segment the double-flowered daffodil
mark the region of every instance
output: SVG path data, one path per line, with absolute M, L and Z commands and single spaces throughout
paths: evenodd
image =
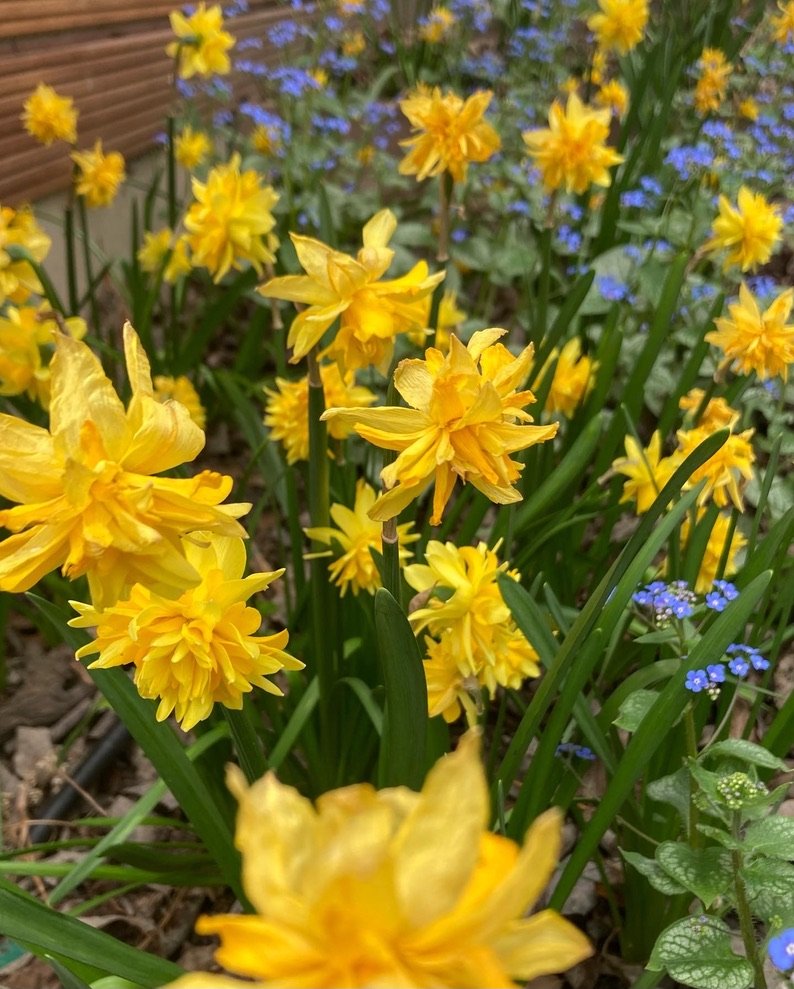
M 312 540 L 332 547 L 335 558 L 329 565 L 329 575 L 333 583 L 339 587 L 343 597 L 350 588 L 355 596 L 362 590 L 372 594 L 382 586 L 379 570 L 373 553 L 382 554 L 382 525 L 369 517 L 369 512 L 376 500 L 375 490 L 362 479 L 358 480 L 352 509 L 340 503 L 333 504 L 329 510 L 333 526 L 312 527 L 305 529 L 306 535 Z M 419 539 L 419 535 L 410 533 L 411 522 L 397 527 L 400 561 L 404 563 L 411 555 L 406 545 Z
M 105 207 L 111 204 L 115 198 L 121 184 L 125 178 L 125 162 L 121 153 L 116 151 L 104 152 L 101 140 L 97 140 L 92 150 L 76 151 L 70 154 L 77 168 L 75 178 L 75 192 L 84 199 L 86 205 L 93 208 Z
M 428 653 L 424 663 L 428 692 L 428 712 L 430 716 L 442 715 L 447 721 L 454 721 L 464 708 L 470 721 L 475 721 L 482 688 L 493 694 L 498 686 L 518 689 L 525 678 L 539 676 L 538 654 L 516 625 L 503 598 L 498 580 L 504 574 L 518 581 L 520 573 L 508 570 L 508 562 L 498 562 L 497 547 L 489 549 L 485 543 L 459 548 L 453 544 L 431 540 L 426 547 L 425 564 L 411 564 L 403 570 L 408 584 L 419 593 L 420 606 L 411 612 L 409 619 L 416 633 L 426 629 L 431 635 L 424 638 Z
M 39 306 L 26 305 L 19 307 L 8 306 L 0 317 L 0 395 L 13 396 L 25 393 L 32 399 L 36 400 L 45 408 L 49 406 L 50 372 L 43 356 L 51 347 L 59 330 L 54 314 L 46 303 Z M 84 320 L 79 317 L 70 317 L 63 321 L 62 326 L 73 338 L 82 339 L 85 335 L 87 328 Z
M 71 97 L 60 96 L 51 86 L 40 83 L 23 104 L 22 121 L 26 131 L 33 137 L 47 147 L 55 141 L 62 140 L 72 144 L 76 141 L 78 112 L 75 108 Z
M 610 109 L 594 109 L 585 105 L 575 93 L 570 93 L 565 107 L 555 99 L 549 113 L 549 128 L 528 130 L 522 136 L 528 151 L 541 174 L 544 190 L 552 192 L 564 187 L 567 191 L 579 194 L 586 192 L 592 184 L 608 187 L 611 183 L 610 168 L 623 161 L 623 157 L 607 144 L 611 120 Z
M 190 205 L 184 221 L 194 265 L 203 265 L 208 269 L 215 282 L 219 282 L 231 268 L 242 269 L 242 261 L 248 261 L 260 275 L 264 263 L 274 261 L 278 240 L 273 231 L 276 222 L 271 212 L 279 197 L 270 186 L 263 186 L 259 174 L 251 169 L 240 171 L 240 154 L 233 154 L 228 162 L 211 169 L 205 182 L 192 178 L 194 202 Z
M 522 500 L 513 483 L 519 478 L 522 464 L 511 459 L 510 454 L 555 437 L 557 424 L 534 426 L 524 407 L 535 400 L 531 392 L 518 390 L 526 380 L 534 351 L 531 344 L 516 357 L 497 340 L 506 332 L 500 329 L 488 329 L 474 333 L 466 347 L 453 335 L 447 355 L 429 347 L 423 359 L 402 360 L 394 375 L 395 387 L 411 408 L 397 407 L 358 409 L 331 408 L 325 412 L 322 418 L 350 423 L 364 439 L 380 447 L 398 452 L 397 458 L 380 473 L 387 490 L 374 505 L 369 516 L 382 522 L 393 518 L 435 481 L 431 524 L 438 525 L 457 479 L 471 483 L 496 504 L 509 504 Z
M 245 534 L 235 519 L 247 510 L 248 505 L 220 505 L 232 489 L 232 478 L 206 470 L 191 478 L 166 478 L 153 476 L 194 459 L 204 445 L 204 434 L 178 402 L 159 403 L 154 396 L 148 360 L 130 323 L 124 327 L 124 347 L 132 397 L 126 409 L 96 357 L 82 341 L 59 334 L 51 366 L 50 430 L 9 415 L 0 414 L 0 494 L 17 505 L 0 512 L 0 525 L 13 533 L 0 543 L 0 591 L 23 592 L 57 566 L 70 579 L 87 574 L 93 602 L 98 609 L 111 604 L 132 584 L 139 581 L 157 591 L 199 583 L 199 574 L 184 556 L 181 536 L 199 529 L 235 537 Z
M 171 28 L 177 39 L 166 47 L 166 54 L 177 59 L 177 70 L 182 79 L 188 79 L 194 76 L 207 77 L 218 74 L 228 74 L 232 68 L 228 53 L 234 44 L 234 37 L 223 29 L 223 16 L 221 7 L 218 3 L 207 8 L 202 0 L 188 16 L 180 11 L 173 11 L 170 15 Z
M 706 334 L 705 339 L 721 349 L 724 355 L 721 367 L 731 366 L 740 373 L 747 374 L 753 371 L 763 380 L 772 377 L 780 377 L 786 382 L 788 375 L 788 367 L 794 360 L 794 324 L 788 322 L 794 301 L 794 288 L 783 291 L 763 312 L 745 283 L 741 283 L 738 302 L 729 305 L 729 316 L 715 319 L 717 330 Z
M 31 294 L 44 292 L 32 262 L 41 263 L 49 252 L 51 240 L 38 225 L 30 208 L 15 209 L 4 205 L 0 209 L 0 305 L 8 301 L 18 305 L 27 301 Z
M 612 466 L 614 471 L 626 477 L 620 503 L 635 500 L 637 513 L 641 514 L 647 511 L 672 475 L 680 462 L 675 456 L 662 457 L 661 452 L 662 445 L 660 432 L 655 431 L 647 448 L 643 449 L 639 442 L 631 434 L 625 437 L 625 456 L 614 460 Z
M 734 208 L 727 196 L 719 195 L 718 214 L 713 223 L 711 236 L 702 249 L 707 252 L 725 250 L 724 270 L 736 264 L 744 271 L 752 270 L 768 261 L 779 240 L 783 223 L 778 207 L 769 203 L 762 193 L 754 193 L 748 186 L 742 186 L 738 193 L 737 204 Z
M 309 387 L 308 374 L 297 380 L 275 378 L 275 389 L 264 388 L 267 398 L 264 423 L 269 429 L 270 438 L 281 443 L 289 465 L 309 458 Z M 343 405 L 353 407 L 364 407 L 374 404 L 377 396 L 367 388 L 356 384 L 355 377 L 352 371 L 343 376 L 336 363 L 319 365 L 325 406 Z M 336 440 L 346 439 L 352 427 L 341 422 L 329 424 L 329 436 Z
M 429 773 L 420 794 L 401 786 L 377 791 L 369 784 L 357 784 L 323 794 L 314 804 L 270 773 L 248 788 L 239 769 L 229 769 L 228 784 L 240 802 L 235 841 L 243 856 L 243 884 L 257 915 L 224 915 L 198 918 L 197 931 L 222 939 L 215 956 L 223 967 L 253 982 L 201 972 L 181 976 L 170 989 L 321 989 L 357 987 L 509 989 L 544 974 L 565 970 L 593 953 L 587 938 L 552 909 L 525 916 L 548 882 L 560 852 L 562 819 L 556 807 L 537 817 L 521 845 L 489 831 L 490 803 L 476 734 L 464 736 L 455 753 L 442 758 Z
M 289 636 L 286 630 L 267 636 L 257 635 L 262 621 L 258 609 L 246 605 L 248 597 L 267 588 L 284 570 L 244 575 L 246 555 L 242 538 L 195 532 L 183 542 L 186 559 L 200 576 L 200 583 L 171 599 L 137 582 L 126 597 L 102 612 L 86 604 L 71 602 L 80 615 L 68 623 L 75 627 L 97 627 L 96 638 L 76 652 L 77 658 L 100 654 L 88 667 L 105 668 L 133 664 L 135 685 L 142 697 L 160 700 L 156 715 L 160 722 L 173 712 L 185 732 L 207 717 L 216 702 L 234 710 L 242 708 L 244 694 L 257 687 L 279 696 L 283 691 L 267 677 L 283 669 L 300 669 L 304 665 L 284 651 Z
M 465 181 L 469 162 L 485 162 L 501 148 L 501 141 L 493 126 L 483 118 L 493 96 L 492 91 L 477 91 L 465 100 L 450 90 L 442 95 L 441 89 L 420 85 L 417 89 L 400 102 L 400 108 L 417 133 L 400 144 L 410 149 L 398 167 L 401 175 L 415 175 L 419 181 L 448 171 L 455 183 Z
M 339 329 L 327 352 L 346 372 L 373 365 L 385 375 L 390 365 L 396 334 L 424 327 L 427 309 L 425 299 L 444 277 L 444 272 L 429 275 L 426 262 L 420 261 L 403 277 L 388 281 L 382 280 L 395 255 L 388 245 L 397 225 L 396 216 L 389 210 L 381 210 L 363 227 L 363 246 L 353 258 L 314 239 L 296 234 L 290 234 L 299 261 L 306 274 L 274 278 L 258 289 L 266 297 L 296 302 L 306 305 L 291 324 L 287 342 L 293 350 L 291 362 L 296 363 L 318 344 L 327 330 L 339 318 Z
M 589 17 L 587 24 L 595 35 L 600 50 L 613 50 L 622 55 L 627 54 L 642 41 L 649 16 L 648 0 L 598 0 L 599 12 Z

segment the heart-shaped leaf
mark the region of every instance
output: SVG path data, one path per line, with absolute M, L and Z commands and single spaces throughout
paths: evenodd
M 731 861 L 729 853 L 720 848 L 695 849 L 678 842 L 665 842 L 656 849 L 656 861 L 669 876 L 700 899 L 707 908 L 728 888 L 732 880 Z

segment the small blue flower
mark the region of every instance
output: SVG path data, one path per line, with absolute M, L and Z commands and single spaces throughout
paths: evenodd
M 555 756 L 569 755 L 589 761 L 595 761 L 597 757 L 595 755 L 589 747 L 579 745 L 575 743 L 565 742 L 558 745 L 555 752 Z
M 701 670 L 688 671 L 686 678 L 685 688 L 694 693 L 698 693 L 709 688 L 710 682 L 707 674 L 705 670 Z
M 661 183 L 654 176 L 642 176 L 639 181 L 641 188 L 650 195 L 661 196 L 663 191 Z
M 768 669 L 770 665 L 769 661 L 757 651 L 749 652 L 749 660 L 753 667 L 757 671 L 763 671 Z
M 784 972 L 787 972 L 794 968 L 794 928 L 787 928 L 776 937 L 771 939 L 768 945 L 768 955 L 775 967 Z
M 725 682 L 725 668 L 723 663 L 708 665 L 707 670 L 708 677 L 711 683 L 721 683 Z
M 628 190 L 620 195 L 620 201 L 622 207 L 629 208 L 645 208 L 649 205 L 649 201 L 644 191 L 640 189 L 638 190 Z
M 706 607 L 714 611 L 719 612 L 724 611 L 728 604 L 728 600 L 716 591 L 706 593 L 704 601 Z
M 726 649 L 726 654 L 730 656 L 745 656 L 748 661 L 756 671 L 762 671 L 768 669 L 770 665 L 769 661 L 760 653 L 758 647 L 737 643 L 732 643 Z
M 746 676 L 750 669 L 750 665 L 748 661 L 742 657 L 736 656 L 729 660 L 728 666 L 730 671 L 734 676 L 742 678 Z
M 674 617 L 681 619 L 692 616 L 694 610 L 691 603 L 689 601 L 676 598 L 670 600 L 669 607 Z
M 608 275 L 604 275 L 596 278 L 596 286 L 599 293 L 606 301 L 617 302 L 622 301 L 627 299 L 629 295 L 629 290 L 627 285 L 618 279 Z
M 739 592 L 733 583 L 725 580 L 714 580 L 714 585 L 724 598 L 728 601 L 732 601 L 739 597 Z

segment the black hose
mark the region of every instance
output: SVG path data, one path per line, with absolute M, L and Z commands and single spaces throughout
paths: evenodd
M 72 779 L 82 788 L 88 787 L 115 759 L 123 750 L 131 739 L 129 732 L 121 721 L 116 720 L 112 727 L 102 736 L 77 767 L 72 775 Z M 43 821 L 50 820 L 62 820 L 78 801 L 84 799 L 80 793 L 71 783 L 67 784 L 40 804 L 36 812 L 36 818 Z M 37 844 L 48 840 L 54 826 L 47 823 L 34 824 L 28 831 L 29 844 Z

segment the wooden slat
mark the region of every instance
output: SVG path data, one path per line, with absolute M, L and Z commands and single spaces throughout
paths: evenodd
M 165 46 L 173 38 L 166 14 L 176 5 L 170 0 L 0 0 L 0 162 L 0 203 L 18 204 L 69 186 L 71 170 L 66 147 L 61 143 L 45 149 L 25 133 L 20 119 L 23 102 L 40 81 L 73 98 L 79 111 L 78 146 L 86 149 L 101 137 L 106 150 L 119 150 L 129 159 L 153 147 L 155 135 L 164 129 L 167 111 L 173 100 L 172 61 L 165 55 Z M 270 25 L 291 15 L 278 0 L 251 0 L 251 11 L 227 21 L 227 27 L 238 41 L 253 37 L 264 38 Z M 257 82 L 237 72 L 228 77 L 238 97 L 255 98 Z M 252 52 L 251 57 L 267 63 L 284 56 L 266 48 Z

